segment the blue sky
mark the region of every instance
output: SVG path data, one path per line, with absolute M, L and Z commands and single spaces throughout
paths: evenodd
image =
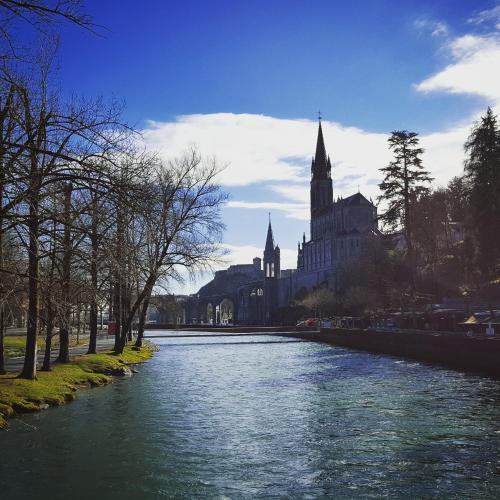
M 62 75 L 68 89 L 94 94 L 114 94 L 127 99 L 127 116 L 133 123 L 140 124 L 149 119 L 170 120 L 181 114 L 225 112 L 242 113 L 260 113 L 282 118 L 314 118 L 319 107 L 326 117 L 350 125 L 383 132 L 396 127 L 432 129 L 458 117 L 473 104 L 466 99 L 421 98 L 408 91 L 412 84 L 439 69 L 446 60 L 439 52 L 440 39 L 414 26 L 417 19 L 446 22 L 455 35 L 469 32 L 471 27 L 467 20 L 475 13 L 493 6 L 492 1 L 349 1 L 187 1 L 86 1 L 86 9 L 103 28 L 99 30 L 104 38 L 98 38 L 74 28 L 65 29 L 62 48 Z
M 146 142 L 167 157 L 176 155 L 192 143 L 198 145 L 202 154 L 213 155 L 229 167 L 220 179 L 232 199 L 223 212 L 227 228 L 225 239 L 232 261 L 249 261 L 264 245 L 268 211 L 272 212 L 275 237 L 282 249 L 286 267 L 292 265 L 297 241 L 308 228 L 308 170 L 315 145 L 318 108 L 323 112 L 326 147 L 333 160 L 334 193 L 346 196 L 360 190 L 368 196 L 377 196 L 378 169 L 389 160 L 385 141 L 390 130 L 406 128 L 421 133 L 426 165 L 440 185 L 461 172 L 463 159 L 462 144 L 474 119 L 489 105 L 497 107 L 500 102 L 500 7 L 496 1 L 398 1 L 391 0 L 318 1 L 135 1 L 109 1 L 87 0 L 86 9 L 100 27 L 101 37 L 66 25 L 63 30 L 59 76 L 62 88 L 69 94 L 114 96 L 126 100 L 125 120 L 143 129 Z M 198 285 L 190 285 L 184 289 L 191 292 Z

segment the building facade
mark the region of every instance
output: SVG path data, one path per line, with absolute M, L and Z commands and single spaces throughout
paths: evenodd
M 358 258 L 367 239 L 380 236 L 377 223 L 377 207 L 359 192 L 345 198 L 334 199 L 331 160 L 327 154 L 320 120 L 315 153 L 311 163 L 310 202 L 310 238 L 307 242 L 305 233 L 297 248 L 297 268 L 281 270 L 279 245 L 275 245 L 271 219 L 269 222 L 262 261 L 255 257 L 253 264 L 233 266 L 224 271 L 218 271 L 212 281 L 204 287 L 193 297 L 188 315 L 192 322 L 205 323 L 272 324 L 277 309 L 291 304 L 297 296 L 320 287 L 333 289 L 337 288 L 339 271 L 347 260 Z M 220 307 L 231 302 L 231 312 L 224 315 L 209 314 L 210 308 Z

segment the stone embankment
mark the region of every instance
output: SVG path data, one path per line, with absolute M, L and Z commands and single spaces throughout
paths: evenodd
M 324 342 L 338 346 L 369 351 L 375 353 L 406 357 L 422 361 L 445 366 L 456 369 L 484 374 L 500 379 L 500 338 L 474 337 L 470 338 L 461 333 L 451 333 L 416 331 L 391 331 L 323 328 L 318 332 L 300 332 L 284 334 L 288 336 Z

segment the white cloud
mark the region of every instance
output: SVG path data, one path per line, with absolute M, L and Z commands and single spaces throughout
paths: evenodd
M 221 176 L 220 181 L 230 192 L 232 186 L 248 185 L 248 194 L 242 199 L 233 199 L 228 204 L 228 208 L 239 208 L 283 211 L 289 217 L 299 220 L 309 220 L 309 187 L 311 154 L 314 153 L 317 133 L 317 121 L 281 119 L 260 115 L 219 113 L 214 114 L 184 116 L 174 121 L 165 123 L 153 122 L 144 132 L 144 137 L 148 145 L 159 150 L 166 156 L 171 157 L 180 154 L 189 144 L 196 143 L 203 155 L 215 155 L 221 163 L 229 163 L 228 167 Z M 379 169 L 388 164 L 392 157 L 387 145 L 388 134 L 374 133 L 328 121 L 323 121 L 323 130 L 326 146 L 333 163 L 332 172 L 334 195 L 348 196 L 360 190 L 366 196 L 375 199 L 378 195 L 377 179 L 381 179 Z M 463 145 L 470 126 L 470 121 L 466 125 L 420 137 L 425 151 L 425 165 L 440 184 L 444 184 L 453 176 L 461 173 L 463 157 Z M 252 193 L 261 188 L 259 201 L 252 200 Z M 270 198 L 262 200 L 262 194 L 268 192 Z
M 425 93 L 438 92 L 457 94 L 475 95 L 485 99 L 485 105 L 489 105 L 495 108 L 500 106 L 500 36 L 495 33 L 481 35 L 467 34 L 456 38 L 446 43 L 443 48 L 452 60 L 445 68 L 414 86 L 417 91 Z M 439 132 L 422 137 L 422 143 L 426 150 L 424 158 L 426 167 L 430 169 L 432 174 L 436 179 L 436 183 L 443 185 L 451 176 L 461 173 L 456 169 L 463 164 L 463 145 L 470 131 L 472 122 L 478 119 L 480 114 L 476 113 L 471 116 L 464 117 L 464 121 L 447 131 Z M 500 15 L 500 7 L 489 11 L 484 11 L 471 21 L 476 23 L 483 22 L 495 15 Z
M 421 18 L 416 19 L 414 23 L 415 28 L 420 31 L 430 32 L 434 37 L 447 35 L 449 31 L 448 26 L 443 22 L 439 21 L 435 21 L 424 17 L 419 17 Z
M 423 93 L 436 92 L 443 92 L 455 94 L 468 94 L 480 96 L 486 99 L 490 105 L 496 106 L 500 105 L 500 37 L 494 34 L 478 36 L 469 34 L 457 38 L 448 43 L 445 48 L 452 58 L 453 62 L 440 71 L 416 85 L 416 90 Z
M 191 144 L 196 144 L 202 154 L 216 157 L 220 163 L 228 165 L 218 180 L 226 187 L 239 186 L 266 187 L 285 199 L 284 203 L 308 204 L 311 155 L 314 153 L 317 134 L 317 122 L 303 119 L 280 119 L 268 116 L 247 114 L 218 113 L 214 114 L 182 116 L 171 122 L 152 122 L 142 133 L 147 145 L 167 157 L 179 155 Z M 345 196 L 357 191 L 358 183 L 361 189 L 374 190 L 374 185 L 368 181 L 378 174 L 378 169 L 387 163 L 390 156 L 387 149 L 385 134 L 371 133 L 352 127 L 345 127 L 338 123 L 323 121 L 323 129 L 327 149 L 332 157 L 334 186 L 338 183 L 335 194 Z M 282 205 L 281 209 L 287 209 L 297 214 L 303 207 Z M 355 181 L 344 183 L 343 179 L 355 179 Z M 236 206 L 234 201 L 229 206 Z
M 500 5 L 493 7 L 493 8 L 481 11 L 476 15 L 472 17 L 468 20 L 469 23 L 478 25 L 493 22 L 496 28 L 496 29 L 500 29 Z
M 166 156 L 179 155 L 189 144 L 195 144 L 204 155 L 214 155 L 221 164 L 227 166 L 220 178 L 222 184 L 228 186 L 242 186 L 263 181 L 279 181 L 296 182 L 302 180 L 303 172 L 301 167 L 286 161 L 286 158 L 293 156 L 305 159 L 311 149 L 306 150 L 301 135 L 311 126 L 311 122 L 304 120 L 279 120 L 267 116 L 246 114 L 214 113 L 216 114 L 179 116 L 174 122 L 150 122 L 144 133 L 144 139 L 148 145 Z

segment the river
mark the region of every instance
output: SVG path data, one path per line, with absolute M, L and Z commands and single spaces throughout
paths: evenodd
M 66 406 L 12 420 L 10 431 L 0 432 L 0 499 L 64 499 L 251 498 L 441 498 L 500 498 L 500 382 L 411 361 L 350 350 L 317 343 L 262 337 L 205 339 L 158 339 L 161 349 L 134 377 L 117 381 L 108 387 L 79 392 L 78 400 Z

